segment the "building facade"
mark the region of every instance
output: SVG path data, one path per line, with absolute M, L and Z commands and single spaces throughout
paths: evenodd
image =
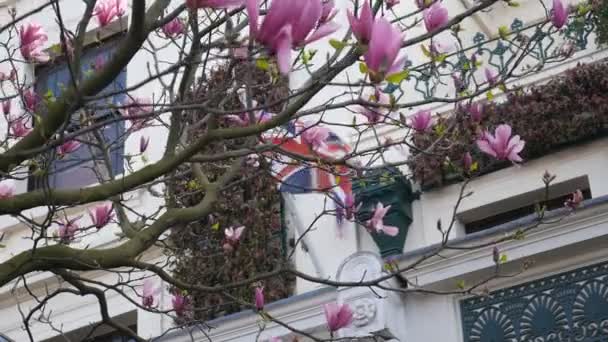
M 281 321 L 317 338 L 329 338 L 322 305 L 333 302 L 348 303 L 354 310 L 354 323 L 338 332 L 338 337 L 374 336 L 385 341 L 602 341 L 608 338 L 608 186 L 606 179 L 608 138 L 600 135 L 569 144 L 518 165 L 510 165 L 475 177 L 469 182 L 454 181 L 428 187 L 400 176 L 412 174 L 405 162 L 411 154 L 404 149 L 386 149 L 382 160 L 368 163 L 379 168 L 391 163 L 394 181 L 384 184 L 379 180 L 370 187 L 353 186 L 367 208 L 379 201 L 393 205 L 391 213 L 401 230 L 397 239 L 387 240 L 351 223 L 339 229 L 334 216 L 318 217 L 326 205 L 326 193 L 283 194 L 286 235 L 305 244 L 294 249 L 293 263 L 298 271 L 332 282 L 361 282 L 385 279 L 371 288 L 329 286 L 297 278 L 293 296 L 267 305 L 266 310 Z M 139 309 L 120 294 L 108 292 L 107 299 L 110 314 L 145 338 L 162 341 L 264 341 L 277 336 L 288 342 L 296 334 L 283 326 L 265 321 L 253 311 L 238 312 L 194 327 L 174 329 L 172 318 Z M 506 26 L 515 31 L 546 16 L 538 2 L 524 1 L 516 9 L 502 3 L 462 24 L 467 38 L 483 47 L 488 62 L 509 60 L 509 50 L 503 51 L 495 27 Z M 41 273 L 29 276 L 27 289 L 21 281 L 0 290 L 0 341 L 28 341 L 20 311 L 37 305 L 36 296 L 43 296 L 59 285 L 51 274 Z M 95 298 L 60 295 L 49 301 L 53 324 L 73 340 L 82 340 L 85 329 L 101 319 Z M 548 64 L 540 71 L 516 79 L 518 85 L 541 85 L 580 63 L 601 63 L 607 54 L 593 43 L 593 33 L 587 32 L 573 58 Z M 111 150 L 117 166 L 125 155 L 137 155 L 141 135 L 152 136 L 146 158 L 149 163 L 162 158 L 167 131 L 159 126 L 142 129 Z M 65 65 L 57 64 L 20 69 L 20 76 L 32 82 L 37 92 L 61 95 L 61 83 L 67 81 Z M 110 56 L 114 39 L 119 39 L 129 25 L 127 16 L 103 29 L 92 28 L 88 39 L 101 39 L 106 43 L 87 50 L 84 74 L 99 56 Z M 0 263 L 30 246 L 25 225 L 5 215 L 0 220 L 0 228 L 6 248 L 0 249 Z M 381 126 L 375 133 L 357 134 L 335 127 L 335 132 L 357 149 L 374 148 L 388 138 L 398 142 L 405 132 Z M 107 91 L 129 88 L 147 80 L 149 65 L 155 62 L 148 54 L 139 53 Z M 55 165 L 63 169 L 50 182 L 57 188 L 76 182 L 80 188 L 92 184 L 82 165 Z M 157 212 L 164 201 L 144 188 L 130 193 L 129 205 L 137 212 Z M 78 246 L 102 248 L 118 244 L 118 226 L 79 240 Z M 59 34 L 50 6 L 31 17 L 47 29 L 50 45 L 58 43 Z M 61 1 L 65 25 L 75 25 L 85 7 L 81 1 Z M 38 341 L 60 341 L 64 338 L 48 324 L 33 322 L 30 328 Z M 0 1 L 0 6 L 14 6 L 20 14 L 40 7 L 43 1 Z M 159 93 L 160 82 L 149 82 L 130 93 L 145 98 Z M 574 211 L 561 205 L 575 191 L 582 190 L 585 199 Z M 128 341 L 108 328 L 99 330 L 96 341 Z M 36 188 L 36 180 L 31 177 L 14 183 L 19 194 Z M 289 84 L 295 89 L 306 82 L 308 74 L 305 70 L 292 73 Z M 115 283 L 117 275 L 99 271 L 87 275 L 92 280 Z M 458 0 L 447 5 L 452 13 L 473 7 L 473 1 Z M 308 104 L 310 108 L 326 103 L 333 95 L 332 91 L 321 92 Z M 152 263 L 163 259 L 162 250 L 153 247 L 141 258 Z M 314 44 L 318 57 L 335 52 L 326 40 Z M 546 209 L 540 222 L 534 204 L 549 200 L 560 204 Z M 156 56 L 169 61 L 178 51 L 174 47 L 158 49 Z M 344 13 L 351 3 L 335 4 L 340 11 L 338 18 L 345 31 L 348 26 Z M 412 48 L 407 57 L 413 64 L 426 58 L 420 49 Z M 170 307 L 171 295 L 165 288 L 158 296 L 161 307 Z M 119 123 L 106 131 L 108 139 L 128 129 Z M 428 108 L 441 115 L 454 108 L 441 103 Z M 424 99 L 428 90 L 416 85 L 417 92 L 407 100 Z M 41 207 L 25 214 L 29 217 L 42 218 L 47 208 Z M 105 172 L 116 175 L 129 174 L 128 168 L 120 167 Z M 542 180 L 546 171 L 556 177 L 548 186 Z M 88 206 L 71 208 L 74 217 L 85 212 Z M 349 70 L 337 79 L 344 81 L 358 71 Z M 136 159 L 131 166 L 140 169 L 147 161 Z M 403 10 L 414 7 L 414 1 L 402 1 Z M 163 45 L 162 37 L 152 37 L 151 44 Z M 338 123 L 353 117 L 333 116 Z M 136 296 L 132 287 L 123 293 Z M 2 10 L 2 22 L 10 20 Z M 118 104 L 125 98 L 110 98 Z M 472 193 L 461 200 L 462 194 Z

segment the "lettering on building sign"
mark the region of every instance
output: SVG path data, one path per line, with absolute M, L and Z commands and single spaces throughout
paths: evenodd
M 481 296 L 464 299 L 460 302 L 463 327 L 464 341 L 479 342 L 590 342 L 608 341 L 608 262 L 602 263 L 493 292 L 486 296 Z

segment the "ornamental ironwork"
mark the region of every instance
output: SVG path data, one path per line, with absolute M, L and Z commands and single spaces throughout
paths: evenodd
M 481 342 L 591 342 L 608 341 L 608 262 L 602 263 L 519 285 L 493 292 L 486 296 L 479 296 L 462 300 L 460 304 L 462 317 L 464 341 Z

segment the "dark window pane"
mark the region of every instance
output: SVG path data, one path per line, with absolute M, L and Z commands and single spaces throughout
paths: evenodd
M 481 231 L 506 223 L 513 221 L 531 214 L 535 213 L 535 204 L 531 204 L 515 209 L 465 224 L 465 230 L 467 234 L 469 234 Z M 548 210 L 553 210 L 564 206 L 564 202 L 573 196 L 570 194 L 560 196 L 549 200 L 544 203 Z M 585 199 L 589 199 L 592 198 L 590 188 L 581 190 Z
M 47 181 L 50 188 L 77 188 L 89 185 L 98 181 L 98 176 L 95 172 L 102 172 L 103 177 L 107 175 L 101 149 L 95 147 L 96 140 L 91 136 L 82 136 L 82 144 L 79 149 L 71 153 L 63 159 L 57 159 L 52 150 L 46 156 L 49 171 L 49 177 L 31 177 L 28 185 L 29 191 L 42 187 Z M 41 67 L 36 70 L 36 93 L 43 97 L 48 96 L 59 97 L 71 84 L 71 74 L 65 61 L 61 61 Z M 124 120 L 105 125 L 101 133 L 105 142 L 109 147 L 113 174 L 121 174 L 124 170 L 123 160 L 124 144 L 121 140 L 125 131 Z M 95 61 L 100 55 L 106 61 L 111 60 L 120 39 L 114 39 L 86 50 L 81 59 L 81 78 L 91 77 Z M 117 114 L 114 110 L 100 108 L 115 104 L 121 104 L 126 96 L 122 93 L 88 103 L 87 106 L 97 108 L 94 115 L 96 122 L 106 120 Z M 126 70 L 119 74 L 116 80 L 99 93 L 99 95 L 112 93 L 118 91 L 124 90 L 126 86 Z M 80 127 L 80 114 L 75 112 L 67 131 L 77 131 Z M 89 140 L 93 144 L 86 144 Z M 45 115 L 44 111 L 40 114 Z

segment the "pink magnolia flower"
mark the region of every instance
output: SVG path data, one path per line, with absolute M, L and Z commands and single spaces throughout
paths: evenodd
M 374 16 L 370 5 L 368 0 L 366 0 L 363 5 L 361 9 L 359 14 L 359 18 L 355 17 L 351 10 L 347 11 L 347 15 L 350 25 L 352 31 L 355 36 L 360 43 L 364 44 L 368 44 L 371 38 L 374 24 Z
M 246 60 L 248 56 L 248 48 L 245 46 L 241 46 L 232 49 L 232 53 L 235 59 Z
M 437 30 L 441 28 L 447 24 L 449 20 L 448 13 L 447 9 L 439 2 L 435 2 L 429 7 L 424 10 L 423 14 L 423 18 L 426 29 L 429 33 Z
M 371 70 L 370 77 L 373 82 L 380 82 L 388 75 L 401 71 L 405 62 L 405 58 L 397 58 L 402 45 L 402 31 L 383 18 L 377 18 L 374 23 L 372 33 L 367 52 L 365 53 L 364 57 L 368 70 Z
M 568 7 L 564 5 L 563 0 L 553 0 L 553 8 L 551 12 L 551 21 L 554 26 L 559 29 L 563 27 L 566 23 L 568 19 Z
M 105 204 L 100 204 L 94 207 L 92 211 L 90 209 L 88 212 L 91 220 L 94 225 L 98 230 L 102 228 L 108 224 L 114 217 L 112 203 L 107 203 Z
M 345 194 L 345 196 L 343 205 L 337 202 L 336 209 L 336 217 L 337 223 L 341 225 L 344 223 L 344 219 L 351 221 L 353 220 L 358 210 L 362 207 L 363 203 L 359 203 L 359 205 L 355 207 L 355 196 L 351 193 Z
M 139 149 L 140 153 L 144 153 L 147 149 L 148 145 L 149 145 L 150 137 L 141 136 L 140 139 Z
M 415 0 L 416 4 L 419 9 L 423 9 L 427 8 L 433 4 L 436 0 Z
M 101 70 L 102 70 L 106 63 L 106 58 L 104 55 L 100 54 L 95 58 L 95 59 L 92 67 L 94 71 L 98 72 Z
M 383 233 L 390 236 L 396 236 L 399 232 L 399 228 L 394 226 L 384 225 L 383 220 L 385 216 L 391 208 L 391 205 L 384 207 L 382 203 L 378 202 L 371 219 L 367 221 L 366 225 L 369 230 L 373 232 L 379 233 Z
M 363 203 L 361 203 L 357 206 L 355 206 L 355 199 L 354 194 L 350 193 L 345 196 L 345 199 L 346 217 L 348 220 L 352 220 L 361 207 L 362 207 Z
M 463 157 L 462 164 L 463 162 L 463 167 L 465 171 L 466 172 L 470 171 L 471 167 L 473 164 L 473 160 L 472 155 L 468 152 L 466 152 Z
M 254 297 L 255 306 L 258 311 L 263 310 L 264 304 L 265 304 L 264 291 L 264 287 L 262 286 L 256 286 L 254 292 L 255 292 Z
M 559 55 L 563 57 L 568 58 L 572 56 L 576 50 L 576 48 L 575 44 L 572 40 L 568 40 L 561 45 L 558 51 Z
M 433 40 L 432 44 L 430 46 L 430 51 L 432 55 L 437 56 L 443 54 L 447 54 L 455 50 L 456 46 L 453 42 L 449 41 L 449 42 L 444 40 L 442 41 L 435 37 Z
M 131 126 L 128 130 L 135 131 L 140 130 L 148 125 L 149 117 L 146 117 L 146 114 L 153 112 L 153 107 L 150 100 L 139 98 L 133 97 L 129 97 L 123 105 L 125 107 L 118 111 L 124 116 L 130 120 Z
M 69 140 L 60 145 L 57 149 L 57 154 L 58 154 L 60 158 L 62 158 L 68 154 L 73 152 L 80 148 L 81 144 L 80 142 L 73 140 Z
M 245 0 L 186 0 L 186 6 L 191 9 L 206 8 L 225 8 L 238 7 L 244 5 Z
M 489 68 L 485 68 L 484 72 L 486 80 L 490 86 L 492 86 L 496 84 L 498 79 L 498 75 L 496 72 Z
M 244 112 L 238 115 L 225 115 L 225 119 L 239 126 L 244 127 L 253 124 L 265 123 L 273 118 L 274 114 L 267 112 L 263 110 L 259 110 L 254 112 L 254 122 L 250 122 L 249 112 Z
M 224 233 L 227 240 L 237 242 L 239 241 L 245 228 L 244 226 L 240 226 L 236 228 L 230 227 L 225 229 Z
M 126 12 L 126 0 L 99 0 L 96 5 L 94 9 L 93 14 L 97 19 L 100 27 L 105 27 L 115 19 L 122 17 Z
M 495 135 L 493 135 L 486 130 L 476 142 L 479 149 L 483 152 L 499 160 L 509 160 L 513 162 L 521 162 L 522 158 L 518 155 L 523 149 L 526 142 L 520 139 L 519 135 L 511 136 L 512 132 L 512 127 L 506 124 L 502 124 L 497 127 L 495 131 Z
M 26 121 L 23 117 L 17 117 L 19 118 L 14 118 L 9 120 L 9 124 L 11 132 L 13 136 L 19 138 L 23 137 L 27 135 L 32 131 L 32 127 L 27 127 L 26 123 L 27 119 Z
M 380 107 L 366 106 L 364 105 L 359 107 L 358 112 L 366 117 L 369 123 L 377 123 L 384 120 L 390 113 L 390 109 L 384 107 Z M 374 88 L 374 94 L 370 95 L 369 102 L 375 102 L 382 105 L 390 105 L 390 96 L 382 92 L 378 88 Z
M 162 27 L 162 31 L 166 37 L 176 38 L 183 34 L 185 32 L 185 28 L 186 28 L 183 22 L 180 18 L 176 17 L 167 23 Z
M 1 72 L 0 70 L 0 82 L 9 81 L 15 81 L 16 77 L 16 71 L 15 69 L 11 69 L 11 70 L 7 75 L 5 72 Z
M 259 156 L 256 154 L 250 154 L 246 156 L 245 160 L 245 164 L 248 166 L 255 167 L 255 168 L 259 167 Z
M 39 96 L 33 91 L 29 89 L 22 92 L 23 103 L 25 108 L 24 109 L 30 112 L 35 112 L 40 100 Z
M 493 261 L 497 264 L 499 264 L 500 260 L 500 251 L 498 247 L 496 246 L 494 246 L 492 252 Z
M 1 181 L 3 182 L 0 182 L 0 199 L 6 199 L 11 197 L 14 196 L 15 188 L 12 182 L 5 181 Z
M 149 278 L 144 281 L 142 289 L 142 304 L 144 307 L 149 308 L 153 307 L 155 303 L 155 298 L 158 293 L 160 290 L 160 288 L 155 286 L 154 280 Z
M 327 148 L 327 145 L 325 141 L 329 138 L 330 134 L 330 129 L 325 127 L 313 126 L 314 127 L 309 127 L 304 130 L 301 135 L 301 138 L 304 143 L 309 145 L 315 151 Z
M 245 228 L 246 227 L 242 226 L 236 228 L 230 227 L 225 229 L 224 232 L 225 237 L 223 245 L 223 249 L 227 252 L 232 252 L 238 245 Z
M 43 63 L 49 61 L 49 55 L 41 51 L 41 48 L 48 39 L 48 37 L 40 25 L 33 23 L 29 23 L 19 28 L 20 44 L 20 52 L 24 59 L 29 62 L 34 62 Z
M 387 7 L 387 9 L 390 9 L 400 3 L 400 0 L 385 0 L 385 3 Z
M 181 317 L 185 316 L 189 309 L 189 306 L 190 302 L 189 298 L 181 294 L 177 293 L 173 294 L 172 303 L 173 310 L 174 310 L 177 316 Z
M 467 107 L 467 112 L 469 113 L 471 120 L 475 122 L 480 122 L 483 118 L 484 106 L 481 102 L 477 102 L 475 103 L 469 104 Z
M 410 127 L 420 133 L 428 130 L 432 127 L 434 123 L 431 112 L 428 110 L 420 110 L 410 117 L 409 123 Z
M 77 222 L 82 216 L 77 217 L 63 220 L 63 222 L 59 223 L 58 235 L 62 243 L 69 243 L 74 240 L 75 234 L 80 228 Z
M 348 326 L 352 323 L 353 319 L 353 312 L 348 304 L 344 304 L 340 305 L 336 303 L 329 303 L 324 305 L 324 311 L 327 324 L 328 328 L 330 332 L 334 332 L 338 330 Z
M 452 74 L 451 76 L 453 80 L 454 86 L 457 92 L 461 92 L 465 90 L 466 88 L 466 86 L 462 78 L 457 74 Z
M 10 114 L 11 108 L 11 102 L 13 102 L 9 99 L 2 102 L 2 108 L 3 114 L 8 115 Z
M 572 210 L 574 210 L 578 208 L 584 199 L 583 192 L 579 189 L 578 189 L 570 195 L 572 196 L 572 197 L 566 200 L 564 204 L 564 206 Z
M 322 7 L 322 14 L 320 19 L 319 20 L 319 24 L 325 23 L 330 21 L 336 16 L 338 12 L 336 8 L 335 9 L 335 4 L 334 0 L 327 0 L 323 2 Z
M 287 74 L 291 67 L 291 49 L 302 46 L 322 38 L 336 31 L 339 27 L 331 21 L 322 22 L 324 10 L 321 0 L 302 0 L 298 1 L 284 0 L 273 0 L 262 24 L 258 28 L 259 12 L 259 0 L 247 0 L 247 9 L 249 17 L 250 35 L 267 48 L 271 54 L 276 56 L 279 69 L 282 74 Z

